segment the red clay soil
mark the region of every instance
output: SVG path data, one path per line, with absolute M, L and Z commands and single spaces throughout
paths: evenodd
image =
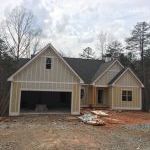
M 109 114 L 111 118 L 117 119 L 121 121 L 122 123 L 127 124 L 137 124 L 142 123 L 140 124 L 145 123 L 150 123 L 150 113 L 143 112 L 139 111 L 130 111 L 120 112 L 110 111 Z
M 135 124 L 150 123 L 150 113 L 139 111 L 119 111 L 105 110 L 101 110 L 109 114 L 109 116 L 107 117 L 100 117 L 100 119 L 104 120 L 106 124 L 105 127 L 108 128 L 114 128 L 121 125 L 130 124 Z M 92 109 L 83 109 L 81 112 L 81 114 L 88 113 L 86 112 L 91 112 Z

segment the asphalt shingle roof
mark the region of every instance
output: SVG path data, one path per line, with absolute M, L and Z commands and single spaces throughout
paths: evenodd
M 78 58 L 72 58 L 64 57 L 64 58 L 66 61 L 74 70 L 84 81 L 84 82 L 88 84 L 89 83 L 91 83 L 93 77 L 101 65 L 104 64 L 104 61 L 102 60 L 84 59 Z

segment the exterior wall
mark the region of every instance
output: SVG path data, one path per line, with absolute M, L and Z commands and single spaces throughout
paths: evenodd
M 61 59 L 57 57 L 55 53 L 51 50 L 47 49 L 49 50 L 46 51 L 31 63 L 14 77 L 14 81 L 30 81 L 47 82 L 47 81 L 52 82 L 79 82 L 79 80 L 68 68 L 62 61 Z M 45 69 L 46 57 L 51 57 L 52 61 L 52 68 L 50 69 Z
M 131 73 L 130 71 L 126 71 L 128 72 L 124 73 L 122 77 L 116 82 L 116 86 L 133 86 L 138 87 L 141 85 L 139 83 Z
M 81 100 L 81 108 L 83 106 L 87 106 L 89 103 L 88 99 L 89 95 L 89 91 L 88 93 L 89 89 L 88 91 L 88 85 L 82 85 L 81 88 L 83 88 L 85 92 L 85 94 L 83 98 Z
M 10 110 L 9 108 L 10 115 L 19 115 L 20 111 L 20 106 L 21 94 L 21 90 L 35 90 L 44 91 L 67 91 L 72 92 L 72 102 L 71 113 L 74 114 L 79 114 L 80 110 L 80 85 L 78 84 L 71 84 L 47 83 L 25 83 L 12 82 L 12 88 L 11 92 L 12 94 L 10 102 Z
M 142 105 L 141 106 L 142 101 L 141 96 L 141 87 L 139 83 L 131 73 L 130 71 L 127 71 L 115 84 L 113 88 L 113 93 L 112 108 L 115 109 L 130 109 L 132 110 L 141 109 Z M 132 92 L 132 101 L 122 101 L 122 90 L 131 90 Z
M 141 88 L 139 87 L 114 87 L 113 90 L 113 98 L 112 109 L 126 109 L 131 110 L 129 109 L 134 110 L 134 109 L 136 110 L 140 110 L 141 108 Z M 132 101 L 122 101 L 122 90 L 132 90 Z
M 114 88 L 110 87 L 108 89 L 108 104 L 111 108 L 112 104 L 113 95 L 112 90 Z
M 94 105 L 96 102 L 96 87 L 95 87 L 91 85 L 90 85 L 88 89 L 88 93 L 89 97 L 88 98 L 88 102 L 90 105 Z
M 96 90 L 96 103 L 94 103 L 98 106 L 109 106 L 109 88 L 106 87 L 102 88 L 104 87 L 100 88 L 102 87 L 97 87 Z M 103 103 L 101 104 L 98 103 L 98 90 L 101 89 L 103 90 L 103 94 L 102 98 L 103 100 L 102 99 Z
M 80 112 L 80 85 L 79 80 L 68 68 L 54 53 L 53 51 L 47 50 L 37 59 L 35 60 L 14 77 L 14 81 L 11 84 L 11 92 L 9 114 L 12 115 L 19 115 L 20 111 L 20 106 L 21 90 L 30 90 L 49 91 L 67 91 L 72 92 L 72 96 L 71 113 L 74 114 L 79 114 Z M 52 68 L 51 70 L 47 69 L 45 69 L 46 57 L 48 56 L 52 58 Z
M 116 62 L 103 76 L 99 78 L 95 84 L 95 85 L 100 86 L 107 86 L 111 79 L 113 79 L 114 75 L 115 77 L 117 73 L 118 74 L 122 69 L 122 67 L 120 66 L 121 65 Z
M 92 105 L 96 104 L 96 87 L 95 87 L 91 85 L 82 85 L 82 86 L 85 90 L 85 95 L 83 99 L 81 99 L 81 107 L 84 106 L 88 106 L 92 104 Z
M 91 105 L 96 106 L 100 106 L 100 103 L 99 105 L 97 101 L 98 91 L 99 87 L 97 87 L 90 85 L 88 85 L 84 86 L 86 85 L 82 86 L 85 90 L 85 95 L 83 99 L 81 99 L 81 107 L 83 106 L 87 106 Z M 109 92 L 109 88 L 102 88 L 104 91 L 103 98 L 104 102 L 103 105 L 106 106 L 110 106 L 110 105 L 109 102 L 110 104 L 109 94 L 110 96 Z
M 109 106 L 109 102 L 108 97 L 109 99 L 108 94 L 109 94 L 108 91 L 109 93 L 108 88 L 103 88 L 104 93 L 103 96 L 103 105 L 105 106 Z

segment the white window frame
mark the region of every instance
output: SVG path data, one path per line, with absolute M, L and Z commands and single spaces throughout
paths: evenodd
M 126 102 L 132 102 L 133 100 L 133 90 L 131 89 L 122 89 L 121 92 L 121 101 Z M 122 99 L 123 93 L 123 91 L 128 91 L 126 92 L 131 91 L 132 96 L 131 94 L 132 98 L 131 100 L 126 99 L 128 100 L 124 100 Z M 128 95 L 125 96 L 128 97 Z
M 45 69 L 48 70 L 52 70 L 53 68 L 53 58 L 49 56 L 45 57 Z M 46 68 L 47 63 L 47 59 L 50 58 L 51 60 L 51 68 L 49 69 Z

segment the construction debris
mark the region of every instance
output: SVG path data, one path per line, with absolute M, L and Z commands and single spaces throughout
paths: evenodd
M 85 123 L 92 125 L 100 126 L 105 125 L 105 122 L 97 117 L 97 115 L 94 115 L 90 113 L 86 113 L 88 114 L 85 114 L 79 117 L 79 119 L 80 119 Z
M 99 110 L 90 111 L 94 114 L 102 117 L 108 117 L 109 115 L 103 111 Z
M 121 122 L 121 121 L 117 119 L 109 118 L 106 117 L 104 120 L 108 123 L 111 124 L 122 124 L 124 122 Z

